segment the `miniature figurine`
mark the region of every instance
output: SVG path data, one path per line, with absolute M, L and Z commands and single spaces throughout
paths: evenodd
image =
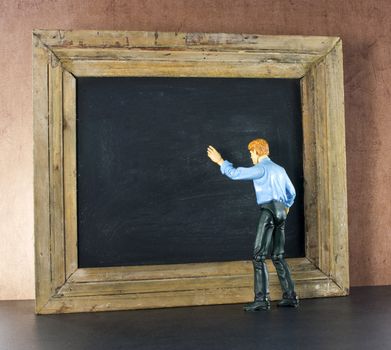
M 267 141 L 263 139 L 256 139 L 247 144 L 254 167 L 240 167 L 234 168 L 232 163 L 223 159 L 218 151 L 212 146 L 208 146 L 207 153 L 209 158 L 220 166 L 221 173 L 233 180 L 252 180 L 255 190 L 257 203 L 260 209 L 260 217 L 254 246 L 253 257 L 254 279 L 254 302 L 245 305 L 244 310 L 249 311 L 266 310 L 270 309 L 268 274 L 266 260 L 270 247 L 272 247 L 271 258 L 276 269 L 283 294 L 278 306 L 285 307 L 297 307 L 299 303 L 288 266 L 284 258 L 285 229 L 285 223 L 288 212 L 294 201 L 296 194 L 294 187 L 283 167 L 276 164 L 269 157 L 269 146 Z

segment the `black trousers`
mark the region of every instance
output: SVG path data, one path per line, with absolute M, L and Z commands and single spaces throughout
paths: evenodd
M 271 249 L 271 259 L 276 269 L 283 294 L 283 298 L 290 298 L 295 297 L 294 286 L 288 266 L 284 258 L 285 230 L 285 222 L 287 215 L 284 204 L 278 201 L 273 201 L 266 203 L 260 205 L 260 217 L 254 247 L 253 257 L 254 277 L 254 284 L 255 300 L 263 300 L 269 297 L 269 289 L 268 272 L 266 262 L 266 257 Z

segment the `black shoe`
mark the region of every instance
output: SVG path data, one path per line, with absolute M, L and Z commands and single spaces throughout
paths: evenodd
M 289 297 L 287 297 L 283 296 L 283 299 L 276 305 L 279 307 L 292 307 L 297 308 L 299 305 L 299 301 L 296 295 L 293 296 Z
M 268 299 L 263 300 L 255 301 L 244 306 L 244 310 L 248 312 L 252 312 L 262 310 L 269 310 L 270 308 L 270 303 Z

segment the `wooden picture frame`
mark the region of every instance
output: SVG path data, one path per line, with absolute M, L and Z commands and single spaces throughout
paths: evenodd
M 93 31 L 33 30 L 34 159 L 35 254 L 36 280 L 36 310 L 37 314 L 98 311 L 247 302 L 253 299 L 253 273 L 251 261 L 148 266 L 133 266 L 98 268 L 77 268 L 76 132 L 76 77 L 100 76 L 203 77 L 300 78 L 301 84 L 303 127 L 303 145 L 306 257 L 288 259 L 299 297 L 304 298 L 348 295 L 349 289 L 347 206 L 342 43 L 339 37 L 243 35 L 239 34 L 135 32 L 127 31 Z M 276 273 L 269 263 L 271 299 L 280 299 L 281 293 Z

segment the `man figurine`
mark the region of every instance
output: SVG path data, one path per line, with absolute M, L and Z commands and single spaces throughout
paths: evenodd
M 266 258 L 272 245 L 271 259 L 276 269 L 283 294 L 278 306 L 287 307 L 297 307 L 299 302 L 294 290 L 294 286 L 288 266 L 284 258 L 285 229 L 285 221 L 290 208 L 294 201 L 296 194 L 294 187 L 284 169 L 269 158 L 269 145 L 265 139 L 256 139 L 247 144 L 254 166 L 234 168 L 232 163 L 223 159 L 218 151 L 212 146 L 208 146 L 207 153 L 209 158 L 220 166 L 221 173 L 234 180 L 253 180 L 257 202 L 260 208 L 260 217 L 254 247 L 253 257 L 254 277 L 254 301 L 244 307 L 244 311 L 270 310 L 268 275 Z

